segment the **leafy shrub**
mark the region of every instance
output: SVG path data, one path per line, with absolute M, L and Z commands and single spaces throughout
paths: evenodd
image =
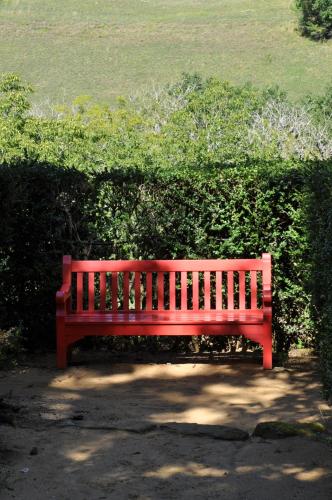
M 22 332 L 20 327 L 13 327 L 7 330 L 0 330 L 0 369 L 7 367 L 17 362 L 17 360 L 24 351 L 23 342 L 23 337 Z
M 303 160 L 328 159 L 332 157 L 332 138 L 331 131 L 326 127 L 329 120 L 327 112 L 327 107 L 324 100 L 320 106 L 321 101 L 311 102 L 305 106 L 290 106 L 286 101 L 280 101 L 270 100 L 260 112 L 255 113 L 253 122 L 250 128 L 250 133 L 254 144 L 263 151 L 270 151 L 270 157 L 276 157 L 281 156 L 283 159 L 296 158 Z M 328 95 L 324 96 L 327 100 Z
M 307 110 L 309 115 L 313 118 L 314 122 L 321 126 L 326 130 L 330 138 L 332 135 L 332 86 L 329 86 L 326 90 L 324 94 L 319 96 L 308 96 L 306 99 L 304 104 Z
M 303 35 L 307 36 L 315 40 L 327 39 L 332 37 L 332 0 L 296 0 L 297 8 L 301 9 L 300 28 Z
M 327 111 L 330 100 L 327 92 L 324 104 L 312 101 L 300 107 L 290 104 L 283 93 L 276 89 L 259 90 L 247 85 L 238 87 L 215 79 L 203 80 L 196 75 L 186 75 L 180 82 L 150 92 L 129 101 L 121 100 L 117 109 L 93 104 L 87 97 L 78 98 L 72 106 L 53 109 L 50 116 L 32 115 L 29 106 L 30 87 L 22 82 L 14 75 L 5 75 L 0 82 L 0 109 L 7 110 L 0 115 L 0 163 L 7 163 L 25 159 L 88 172 L 106 171 L 119 167 L 123 168 L 137 166 L 144 168 L 157 167 L 171 169 L 188 169 L 246 165 L 255 161 L 327 159 L 331 156 L 332 131 L 328 125 L 330 121 Z

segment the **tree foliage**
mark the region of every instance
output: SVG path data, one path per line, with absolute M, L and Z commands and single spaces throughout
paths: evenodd
M 303 35 L 307 36 L 315 40 L 327 39 L 332 37 L 332 0 L 296 0 L 297 7 L 301 10 L 300 25 L 300 29 Z
M 7 110 L 0 118 L 0 162 L 9 162 L 16 159 L 31 159 L 69 168 L 75 167 L 85 172 L 105 171 L 119 166 L 123 167 L 137 165 L 144 167 L 152 166 L 167 169 L 186 168 L 190 169 L 223 166 L 241 166 L 251 161 L 299 159 L 303 160 L 328 159 L 331 154 L 331 134 L 328 127 L 329 115 L 318 122 L 311 111 L 312 103 L 299 106 L 289 103 L 285 95 L 277 89 L 266 89 L 262 91 L 248 85 L 238 87 L 215 79 L 202 80 L 198 75 L 186 75 L 179 83 L 152 90 L 129 100 L 121 99 L 117 108 L 113 109 L 93 103 L 85 96 L 76 99 L 71 106 L 53 107 L 48 115 L 35 108 L 29 109 L 28 95 L 30 88 L 21 82 L 18 91 L 16 80 L 0 94 L 0 107 Z

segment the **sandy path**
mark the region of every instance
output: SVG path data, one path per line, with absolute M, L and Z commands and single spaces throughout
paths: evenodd
M 16 417 L 16 428 L 0 425 L 0 499 L 62 500 L 127 499 L 262 499 L 332 499 L 332 449 L 325 443 L 303 438 L 291 438 L 276 441 L 253 438 L 243 442 L 230 442 L 215 440 L 207 437 L 178 435 L 158 428 L 144 432 L 144 426 L 172 421 L 232 425 L 252 432 L 257 422 L 267 420 L 328 421 L 330 409 L 321 399 L 319 379 L 308 365 L 264 373 L 258 364 L 237 362 L 231 364 L 194 362 L 178 363 L 98 363 L 73 367 L 64 372 L 58 372 L 52 367 L 53 359 L 43 361 L 43 368 L 27 367 L 0 373 L 0 395 L 11 392 L 10 401 L 23 407 Z M 30 456 L 32 447 L 37 447 L 38 453 Z M 143 432 L 130 432 L 138 426 Z

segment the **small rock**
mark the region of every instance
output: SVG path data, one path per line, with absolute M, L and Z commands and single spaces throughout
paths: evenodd
M 28 473 L 29 472 L 29 468 L 27 467 L 23 468 L 19 471 L 23 473 Z
M 289 426 L 283 422 L 274 421 L 272 422 L 264 422 L 257 424 L 255 429 L 253 435 L 265 439 L 278 439 L 296 436 L 297 434 L 295 430 L 292 426 Z
M 30 454 L 31 456 L 39 454 L 38 453 L 38 448 L 36 447 L 34 447 L 30 450 Z
M 289 423 L 281 421 L 272 421 L 268 422 L 264 422 L 257 424 L 255 429 L 253 435 L 265 439 L 281 439 L 289 437 L 299 436 L 312 437 L 316 435 L 325 431 L 324 426 L 320 423 Z

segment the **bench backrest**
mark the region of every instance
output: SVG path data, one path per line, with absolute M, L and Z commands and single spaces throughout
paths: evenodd
M 271 286 L 271 255 L 266 253 L 262 255 L 262 259 L 168 260 L 130 260 L 104 261 L 72 260 L 70 256 L 63 256 L 63 283 L 71 284 L 73 292 L 72 309 L 77 312 L 110 311 L 126 311 L 179 310 L 188 311 L 232 309 L 260 309 L 262 304 L 262 286 Z

